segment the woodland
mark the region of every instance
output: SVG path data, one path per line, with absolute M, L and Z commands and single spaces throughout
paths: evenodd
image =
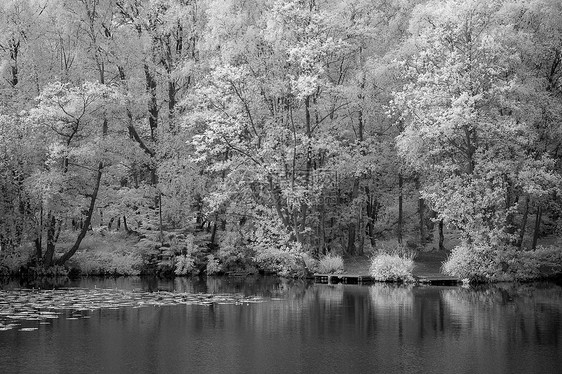
M 168 248 L 178 256 L 174 272 L 185 275 L 196 267 L 208 273 L 253 268 L 292 276 L 323 258 L 369 255 L 384 247 L 451 250 L 445 271 L 471 279 L 496 280 L 536 276 L 539 267 L 562 271 L 562 2 L 558 0 L 5 0 L 0 3 L 0 262 L 8 272 L 31 265 L 43 271 L 86 258 L 85 243 L 113 239 L 133 244 L 123 251 L 123 258 L 146 260 L 153 251 Z

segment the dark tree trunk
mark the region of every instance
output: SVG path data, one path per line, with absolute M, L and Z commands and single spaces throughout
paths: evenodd
M 214 248 L 216 244 L 215 242 L 216 242 L 217 224 L 216 219 L 215 222 L 214 222 L 211 234 L 210 242 L 211 248 Z
M 398 242 L 402 244 L 403 238 L 403 177 L 402 173 L 398 173 L 398 185 L 399 189 L 398 194 L 399 192 L 398 201 L 398 228 L 397 232 Z
M 37 259 L 41 259 L 42 257 L 42 246 L 41 239 L 40 237 L 36 237 L 34 241 L 36 252 L 36 257 Z
M 519 236 L 517 244 L 517 247 L 521 249 L 522 247 L 525 234 L 526 230 L 527 220 L 528 222 L 529 202 L 529 196 L 527 196 L 525 202 L 524 210 L 521 225 Z
M 146 89 L 149 95 L 148 109 L 149 119 L 149 123 L 151 134 L 151 138 L 154 142 L 156 139 L 156 133 L 158 125 L 158 117 L 159 111 L 157 103 L 157 84 L 147 64 L 145 64 L 144 67 L 145 76 L 146 84 Z
M 356 254 L 356 248 L 355 244 L 356 234 L 356 229 L 357 223 L 352 221 L 348 225 L 348 234 L 347 253 L 351 255 Z M 353 185 L 351 196 L 351 205 L 353 206 L 354 202 L 358 196 L 359 186 L 359 179 L 355 177 Z
M 164 242 L 163 228 L 162 219 L 162 196 L 161 192 L 159 192 L 158 197 L 159 215 L 159 228 L 161 240 L 161 243 L 163 246 Z
M 349 223 L 348 226 L 348 237 L 347 250 L 347 254 L 352 255 L 356 254 L 355 253 L 355 225 L 354 223 Z
M 67 260 L 73 256 L 78 249 L 89 228 L 94 211 L 101 180 L 102 176 L 103 164 L 101 161 L 98 165 L 98 169 L 96 177 L 94 189 L 92 193 L 90 203 L 84 224 L 72 248 L 65 253 L 55 262 L 59 265 L 63 265 Z
M 378 214 L 379 204 L 376 198 L 372 195 L 368 186 L 365 186 L 365 191 L 367 202 L 367 232 L 370 239 L 370 243 L 373 248 L 376 244 L 375 231 L 374 227 L 375 223 L 378 219 Z
M 443 219 L 441 219 L 438 224 L 439 234 L 439 249 L 440 251 L 445 250 L 444 243 L 444 224 Z
M 55 251 L 55 247 L 56 241 L 55 237 L 56 227 L 56 219 L 53 214 L 49 213 L 48 216 L 47 242 L 47 246 L 43 258 L 43 264 L 46 268 L 53 264 L 53 258 Z
M 534 231 L 532 243 L 532 249 L 535 250 L 536 248 L 537 242 L 540 232 L 540 228 L 542 216 L 542 207 L 538 205 L 536 215 Z
M 39 231 L 35 240 L 36 252 L 36 256 L 38 260 L 41 260 L 43 255 L 42 252 L 42 246 L 43 226 L 43 205 L 41 204 L 40 210 Z
M 418 205 L 419 227 L 419 234 L 420 238 L 419 242 L 421 246 L 424 246 L 426 238 L 425 221 L 425 204 L 424 199 L 420 196 L 418 199 Z M 418 190 L 418 194 L 421 187 L 420 183 L 419 178 L 416 178 L 416 189 Z
M 130 231 L 128 227 L 126 216 L 123 216 L 123 225 L 126 232 L 129 233 Z

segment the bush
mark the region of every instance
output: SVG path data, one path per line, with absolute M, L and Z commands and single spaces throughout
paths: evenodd
M 321 274 L 339 274 L 343 273 L 344 267 L 343 260 L 341 256 L 336 256 L 328 255 L 319 260 L 317 267 L 317 272 Z
M 378 281 L 392 281 L 409 282 L 414 280 L 412 274 L 414 263 L 412 256 L 381 253 L 374 256 L 371 261 L 370 272 L 374 279 Z
M 251 249 L 244 245 L 241 235 L 236 232 L 226 232 L 219 241 L 219 249 L 217 256 L 222 266 L 222 270 L 225 272 L 235 272 L 242 271 L 255 272 L 255 264 L 253 260 L 254 253 Z
M 46 268 L 41 266 L 32 266 L 27 269 L 27 276 L 38 277 L 67 277 L 69 273 L 68 269 L 63 266 L 57 265 Z
M 463 243 L 453 249 L 452 253 L 443 265 L 443 272 L 450 275 L 478 282 L 519 281 L 525 281 L 562 273 L 562 250 L 555 247 L 540 247 L 535 251 L 520 250 L 511 246 L 505 246 L 493 248 L 489 245 L 483 245 Z
M 22 267 L 27 265 L 31 260 L 31 249 L 26 247 L 21 248 L 10 251 L 6 251 L 0 252 L 0 275 L 9 275 L 18 273 Z
M 314 258 L 309 254 L 307 253 L 303 253 L 302 256 L 302 260 L 304 264 L 304 266 L 307 271 L 312 274 L 313 273 L 318 272 L 318 269 L 319 261 Z
M 137 253 L 117 253 L 103 252 L 83 251 L 75 254 L 70 261 L 71 266 L 79 269 L 82 274 L 89 275 L 139 275 L 143 266 L 143 260 L 141 255 Z
M 199 267 L 202 261 L 199 261 L 198 255 L 201 255 L 199 247 L 195 243 L 195 238 L 193 234 L 188 234 L 183 241 L 174 240 L 171 247 L 172 253 L 182 252 L 182 254 L 175 257 L 174 272 L 177 275 L 196 275 L 200 272 Z
M 184 255 L 180 255 L 175 258 L 175 268 L 174 273 L 177 275 L 182 275 L 195 274 L 199 273 L 195 266 L 195 259 L 189 254 Z
M 211 254 L 210 253 L 207 257 L 207 264 L 206 269 L 205 271 L 207 275 L 212 275 L 220 273 L 222 271 L 222 267 L 218 258 Z
M 562 274 L 562 247 L 550 246 L 538 246 L 536 251 L 532 252 L 538 263 L 539 269 L 539 276 L 543 276 L 558 275 Z
M 258 268 L 266 272 L 271 272 L 284 277 L 302 277 L 306 276 L 310 269 L 306 264 L 310 265 L 314 262 L 309 255 L 302 251 L 301 245 L 297 243 L 293 243 L 290 247 L 283 249 L 284 248 L 273 247 L 261 250 L 254 258 Z

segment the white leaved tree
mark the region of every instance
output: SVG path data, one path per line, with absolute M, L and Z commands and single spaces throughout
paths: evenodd
M 553 192 L 560 184 L 560 176 L 553 171 L 554 162 L 548 154 L 539 152 L 533 145 L 539 140 L 535 127 L 520 114 L 520 103 L 513 93 L 517 88 L 520 77 L 517 73 L 521 63 L 518 52 L 508 42 L 514 35 L 512 28 L 502 26 L 498 13 L 503 2 L 474 0 L 464 1 L 433 1 L 418 8 L 410 25 L 410 43 L 417 45 L 417 52 L 403 63 L 404 72 L 411 81 L 393 96 L 392 108 L 405 125 L 404 131 L 397 139 L 398 152 L 413 167 L 426 175 L 422 195 L 445 222 L 461 230 L 466 241 L 494 245 L 513 241 L 513 215 L 517 207 L 518 197 L 524 195 L 539 197 Z

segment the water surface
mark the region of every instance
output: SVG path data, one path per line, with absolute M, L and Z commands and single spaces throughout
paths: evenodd
M 370 286 L 344 285 L 316 285 L 309 282 L 259 277 L 245 279 L 229 278 L 181 278 L 171 281 L 130 277 L 113 279 L 88 278 L 63 285 L 82 289 L 68 291 L 68 304 L 62 308 L 58 298 L 53 298 L 54 309 L 50 310 L 38 302 L 37 296 L 48 297 L 47 291 L 21 291 L 21 284 L 3 284 L 4 310 L 23 310 L 30 305 L 39 312 L 56 313 L 55 318 L 31 320 L 16 319 L 17 327 L 0 332 L 0 372 L 6 373 L 368 373 L 562 373 L 562 287 L 548 283 L 518 285 L 510 284 L 472 288 L 452 287 L 412 287 L 377 284 Z M 101 307 L 94 302 L 99 293 L 116 299 L 114 308 L 104 301 Z M 142 305 L 128 303 L 136 298 L 143 301 Z

